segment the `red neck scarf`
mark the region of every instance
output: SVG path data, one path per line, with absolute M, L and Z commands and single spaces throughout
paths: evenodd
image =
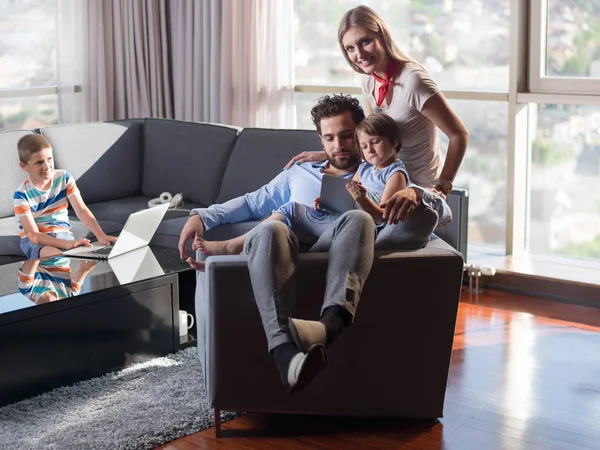
M 396 60 L 390 58 L 386 71 L 386 78 L 384 79 L 378 76 L 372 71 L 371 76 L 381 83 L 378 94 L 377 102 L 377 106 L 380 107 L 387 95 L 389 88 L 392 83 L 391 79 L 395 72 L 399 64 Z

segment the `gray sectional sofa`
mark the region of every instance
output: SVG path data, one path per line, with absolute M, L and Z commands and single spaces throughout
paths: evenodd
M 56 168 L 68 170 L 75 178 L 85 201 L 107 232 L 119 231 L 130 213 L 147 207 L 148 201 L 166 191 L 183 194 L 185 210 L 222 202 L 258 188 L 276 175 L 293 155 L 305 150 L 321 148 L 316 132 L 307 130 L 242 129 L 221 125 L 158 119 L 133 119 L 113 122 L 50 126 L 36 130 L 0 131 L 0 151 L 2 155 L 0 166 L 0 264 L 24 259 L 19 247 L 18 223 L 13 214 L 13 191 L 27 175 L 19 168 L 16 144 L 20 137 L 33 131 L 42 133 L 53 145 Z M 155 242 L 159 244 L 174 247 L 187 215 L 184 211 L 174 211 L 169 213 L 157 232 Z M 450 226 L 436 230 L 436 234 L 464 253 L 466 241 L 459 230 L 465 228 L 456 219 Z M 212 230 L 207 238 L 218 238 L 229 235 L 232 229 L 245 231 L 256 224 L 249 223 L 232 227 L 225 226 Z M 87 232 L 72 215 L 75 234 L 83 237 Z M 451 197 L 449 203 L 455 210 L 459 196 Z
M 436 239 L 419 251 L 377 252 L 371 275 L 366 285 L 354 326 L 335 343 L 328 370 L 303 392 L 290 399 L 280 385 L 275 367 L 266 351 L 266 342 L 254 301 L 244 256 L 218 256 L 208 258 L 206 272 L 199 274 L 196 291 L 196 318 L 198 329 L 198 346 L 210 403 L 215 409 L 266 410 L 361 415 L 389 415 L 428 418 L 441 416 L 462 279 L 463 257 L 442 239 Z M 256 189 L 274 177 L 291 157 L 301 151 L 321 148 L 316 132 L 303 130 L 243 129 L 220 125 L 156 119 L 134 119 L 114 122 L 50 126 L 36 131 L 47 137 L 54 149 L 56 167 L 68 170 L 75 178 L 84 199 L 107 232 L 119 231 L 130 213 L 146 207 L 149 200 L 165 191 L 182 194 L 187 209 L 224 201 Z M 0 264 L 23 259 L 19 246 L 17 222 L 13 215 L 12 193 L 26 175 L 18 166 L 16 143 L 27 131 L 0 132 L 0 149 L 3 157 L 0 166 Z M 317 317 L 323 293 L 327 254 L 302 254 L 299 280 L 301 304 L 295 315 L 305 318 Z M 180 231 L 187 218 L 185 210 L 168 213 L 154 237 L 155 244 L 177 247 Z M 465 223 L 458 221 L 435 233 L 462 250 L 466 247 Z M 224 238 L 250 230 L 256 222 L 221 226 L 207 232 L 207 239 Z M 460 207 L 462 195 L 450 198 L 450 208 Z M 74 220 L 75 234 L 85 235 L 86 231 Z M 453 210 L 454 217 L 464 217 L 464 212 Z

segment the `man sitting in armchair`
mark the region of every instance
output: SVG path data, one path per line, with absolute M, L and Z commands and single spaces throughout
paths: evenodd
M 282 383 L 294 392 L 307 385 L 327 364 L 327 348 L 341 332 L 352 323 L 364 284 L 370 272 L 375 248 L 419 248 L 425 246 L 438 223 L 446 223 L 451 217 L 450 209 L 442 198 L 432 192 L 410 184 L 406 189 L 395 195 L 395 208 L 401 221 L 387 225 L 385 236 L 378 236 L 375 224 L 371 216 L 360 210 L 352 210 L 345 213 L 309 247 L 308 252 L 329 252 L 325 297 L 319 321 L 304 321 L 290 318 L 296 301 L 296 273 L 300 246 L 296 235 L 281 221 L 262 222 L 250 232 L 244 245 L 243 254 L 248 255 L 248 267 L 256 303 L 260 313 L 268 344 L 268 349 L 275 359 Z M 323 96 L 310 112 L 327 157 L 325 162 L 296 165 L 282 172 L 270 182 L 256 191 L 217 205 L 193 210 L 180 235 L 179 246 L 180 255 L 195 269 L 203 270 L 203 263 L 194 260 L 186 254 L 186 245 L 193 239 L 192 249 L 197 250 L 202 242 L 204 232 L 221 224 L 265 219 L 286 202 L 296 202 L 311 206 L 318 195 L 323 174 L 351 178 L 360 163 L 354 152 L 354 129 L 366 117 L 357 100 L 348 95 Z

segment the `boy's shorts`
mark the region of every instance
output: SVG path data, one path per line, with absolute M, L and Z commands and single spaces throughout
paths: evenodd
M 23 237 L 20 242 L 20 247 L 23 252 L 28 259 L 35 259 L 39 258 L 39 253 L 41 249 L 45 246 L 41 244 L 35 244 L 31 243 L 27 237 Z M 47 235 L 60 239 L 72 241 L 76 239 L 71 231 L 67 232 L 49 233 Z

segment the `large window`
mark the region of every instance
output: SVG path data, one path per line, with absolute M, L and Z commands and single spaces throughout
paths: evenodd
M 378 0 L 365 0 L 360 3 L 371 7 L 384 17 L 392 32 L 393 38 L 400 48 L 425 66 L 431 75 L 443 89 L 508 90 L 509 24 L 509 0 L 467 1 L 437 0 L 414 0 L 400 1 Z M 359 77 L 349 67 L 342 55 L 337 39 L 337 29 L 341 18 L 346 11 L 359 4 L 353 0 L 324 1 L 320 0 L 295 0 L 296 25 L 295 34 L 295 61 L 296 81 L 300 83 L 359 85 Z
M 600 92 L 600 3 L 596 0 L 531 0 L 531 17 L 530 40 L 531 44 L 530 79 L 531 91 L 538 92 L 579 93 Z
M 59 0 L 0 0 L 0 130 L 25 128 L 29 129 L 57 123 L 59 118 L 58 83 L 57 46 L 58 37 L 57 28 L 59 8 Z M 65 32 L 64 26 L 60 34 Z
M 504 101 L 497 101 L 498 91 L 507 91 L 509 80 L 508 66 L 510 17 L 508 0 L 492 0 L 483 2 L 436 0 L 410 0 L 404 1 L 366 0 L 361 3 L 373 8 L 385 18 L 399 47 L 425 66 L 432 77 L 442 89 L 452 90 L 451 104 L 467 126 L 471 135 L 468 152 L 454 185 L 470 189 L 469 223 L 469 242 L 494 246 L 494 252 L 503 252 L 506 240 L 506 220 L 508 96 L 504 96 Z M 337 29 L 341 18 L 347 10 L 358 5 L 357 1 L 341 0 L 326 2 L 318 0 L 295 0 L 295 74 L 299 92 L 296 93 L 297 123 L 298 128 L 314 128 L 310 120 L 310 109 L 321 94 L 345 91 L 360 96 L 360 75 L 351 70 L 341 52 L 337 39 Z M 448 143 L 442 132 L 440 141 L 443 154 Z M 354 90 L 342 89 L 340 85 L 354 87 Z
M 0 46 L 0 88 L 11 88 L 33 86 L 47 86 L 56 84 L 55 54 L 56 47 L 55 10 L 55 0 L 21 0 L 17 1 L 5 0 L 0 0 L 0 28 L 2 35 Z
M 473 244 L 485 244 L 495 247 L 493 251 L 504 250 L 506 230 L 507 150 L 507 104 L 502 102 L 455 100 L 451 100 L 450 104 L 466 125 L 470 134 L 469 147 L 455 182 L 456 187 L 469 188 L 469 242 Z M 443 149 L 447 148 L 447 137 L 440 131 L 440 144 Z
M 529 247 L 532 251 L 545 252 L 578 257 L 600 258 L 600 192 L 597 188 L 600 184 L 600 107 L 595 106 L 540 104 L 531 106 L 530 131 L 533 137 L 531 157 L 530 201 L 529 216 L 530 226 Z
M 23 129 L 33 129 L 52 124 L 58 123 L 58 104 L 56 95 L 31 95 L 33 96 L 20 97 L 0 98 L 0 130 Z
M 600 195 L 597 188 L 600 183 L 600 2 L 596 0 L 530 0 L 524 3 L 505 0 L 408 0 L 404 1 L 366 0 L 362 4 L 370 5 L 385 18 L 398 45 L 427 68 L 469 130 L 471 141 L 454 185 L 469 188 L 469 243 L 478 252 L 517 254 L 524 252 L 600 260 Z M 343 57 L 337 43 L 337 27 L 344 12 L 358 4 L 353 1 L 296 0 L 296 28 L 295 33 L 298 126 L 311 128 L 309 109 L 320 94 L 342 91 L 360 95 L 359 76 L 351 71 Z M 440 132 L 442 152 L 447 148 L 447 138 Z M 528 39 L 531 46 L 523 48 Z

